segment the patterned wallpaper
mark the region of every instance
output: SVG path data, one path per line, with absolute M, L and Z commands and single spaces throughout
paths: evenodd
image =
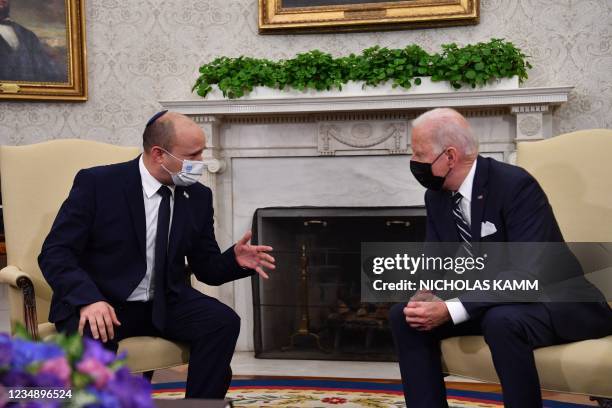
M 350 34 L 278 36 L 261 36 L 257 34 L 257 0 L 86 0 L 87 43 L 89 74 L 89 101 L 80 104 L 49 103 L 0 102 L 0 144 L 28 144 L 55 138 L 77 137 L 124 145 L 139 145 L 143 124 L 159 107 L 157 100 L 188 98 L 200 64 L 220 55 L 237 56 L 243 54 L 272 58 L 290 57 L 297 52 L 317 48 L 339 55 L 358 51 L 377 44 L 392 47 L 402 47 L 410 43 L 416 43 L 431 51 L 448 42 L 467 43 L 487 40 L 492 37 L 501 37 L 512 41 L 532 56 L 533 68 L 526 86 L 576 85 L 570 101 L 555 113 L 556 133 L 595 127 L 612 128 L 612 10 L 612 1 L 605 0 L 481 0 L 481 22 L 478 26 Z

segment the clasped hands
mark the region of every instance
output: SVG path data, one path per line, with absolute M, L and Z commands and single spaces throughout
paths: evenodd
M 436 296 L 430 291 L 418 291 L 409 301 L 404 308 L 403 311 L 407 323 L 413 328 L 420 331 L 429 331 L 445 323 L 450 320 L 450 315 L 446 303 Z

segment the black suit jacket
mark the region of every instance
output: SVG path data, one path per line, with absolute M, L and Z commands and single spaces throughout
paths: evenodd
M 96 167 L 79 171 L 68 197 L 61 207 L 49 234 L 44 242 L 38 261 L 43 274 L 53 290 L 49 321 L 57 322 L 77 312 L 79 307 L 99 301 L 106 301 L 112 304 L 124 302 L 143 279 L 146 273 L 145 244 L 145 219 L 143 191 L 139 169 L 138 158 L 125 163 Z M 191 269 L 198 280 L 210 285 L 218 285 L 253 274 L 253 270 L 244 270 L 236 263 L 233 246 L 222 254 L 215 239 L 213 224 L 212 192 L 209 188 L 197 183 L 188 187 L 176 187 L 174 195 L 174 206 L 168 247 L 169 277 L 169 290 L 176 292 L 189 283 L 185 265 L 185 256 Z
M 478 156 L 473 185 L 471 201 L 471 235 L 476 249 L 480 242 L 504 242 L 533 243 L 564 242 L 563 237 L 545 193 L 535 179 L 524 169 L 488 158 Z M 579 339 L 586 333 L 589 337 L 598 337 L 612 333 L 612 312 L 601 296 L 598 302 L 544 302 L 551 315 L 552 320 L 558 333 L 568 340 Z M 460 242 L 452 211 L 451 191 L 427 191 L 425 197 L 427 216 L 426 242 Z M 564 258 L 563 267 L 553 276 L 539 276 L 537 268 L 530 270 L 529 265 L 537 265 L 539 261 L 537 251 L 529 254 L 534 259 L 521 259 L 522 265 L 527 267 L 512 272 L 520 275 L 500 275 L 501 278 L 533 279 L 540 278 L 546 281 L 554 278 L 561 281 L 583 276 L 582 270 L 578 262 L 569 250 L 561 254 L 555 254 Z M 496 303 L 480 302 L 469 295 L 459 297 L 471 317 L 477 317 Z M 484 220 L 493 223 L 498 231 L 481 239 L 481 227 Z M 583 279 L 589 290 L 597 290 Z M 558 251 L 566 245 L 556 245 L 554 251 Z

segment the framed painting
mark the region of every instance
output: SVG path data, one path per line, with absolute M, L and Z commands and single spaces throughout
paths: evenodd
M 83 0 L 0 0 L 0 99 L 27 100 L 66 100 L 83 101 L 87 99 L 87 80 L 84 12 Z
M 479 0 L 318 0 L 259 0 L 259 31 L 263 34 L 270 34 L 288 32 L 328 32 L 378 30 L 477 24 L 479 20 Z

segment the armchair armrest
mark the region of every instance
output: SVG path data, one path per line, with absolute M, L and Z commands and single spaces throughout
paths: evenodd
M 23 298 L 23 304 L 25 328 L 32 338 L 38 339 L 38 327 L 36 311 L 36 302 L 34 286 L 30 277 L 27 273 L 12 265 L 10 265 L 0 270 L 0 283 L 5 283 L 16 289 L 20 290 Z
M 22 278 L 32 281 L 27 273 L 22 271 L 14 265 L 10 265 L 0 269 L 0 283 L 5 283 L 10 285 L 16 288 L 20 288 L 19 283 Z

